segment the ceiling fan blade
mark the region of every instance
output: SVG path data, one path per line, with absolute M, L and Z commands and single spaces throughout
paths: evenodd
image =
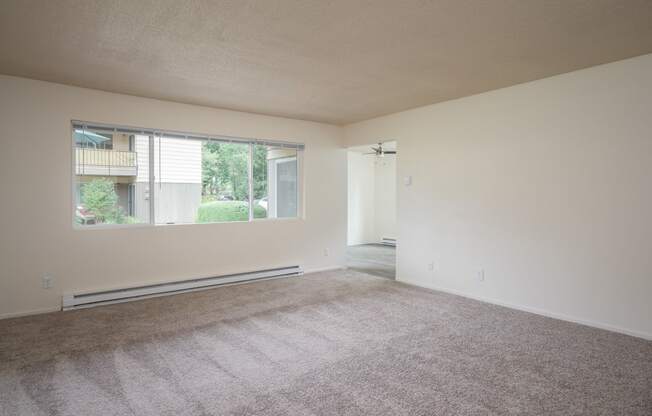
M 394 151 L 385 151 L 382 153 L 387 154 L 395 154 L 398 152 Z
M 382 149 L 380 148 L 371 147 L 371 149 L 375 151 L 377 153 L 383 152 L 382 151 Z

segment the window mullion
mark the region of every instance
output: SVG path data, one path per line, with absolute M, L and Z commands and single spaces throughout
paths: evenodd
M 149 144 L 148 148 L 149 152 L 149 204 L 150 202 L 149 209 L 149 222 L 151 225 L 155 225 L 155 164 L 154 135 L 149 135 Z
M 248 171 L 248 184 L 249 216 L 250 223 L 254 218 L 254 202 L 253 187 L 254 189 L 253 182 L 253 155 L 254 147 L 253 143 L 249 143 Z

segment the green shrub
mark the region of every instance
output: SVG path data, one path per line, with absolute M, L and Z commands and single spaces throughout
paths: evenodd
M 97 178 L 83 185 L 81 189 L 81 201 L 84 207 L 95 216 L 97 223 L 120 224 L 137 222 L 134 218 L 126 216 L 122 208 L 118 206 L 118 196 L 115 190 L 115 185 L 111 180 L 104 178 Z
M 225 222 L 236 221 L 248 221 L 248 203 L 241 201 L 216 201 L 212 202 L 208 202 L 199 206 L 197 217 L 197 223 Z M 254 209 L 255 218 L 266 217 L 266 209 L 255 204 Z

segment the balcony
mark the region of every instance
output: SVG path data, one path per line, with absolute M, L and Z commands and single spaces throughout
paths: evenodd
M 109 176 L 137 176 L 137 153 L 130 151 L 124 151 L 84 148 L 77 147 L 75 150 L 75 165 L 76 175 Z

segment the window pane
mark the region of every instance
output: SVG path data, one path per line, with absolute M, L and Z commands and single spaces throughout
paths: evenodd
M 166 137 L 156 137 L 154 149 L 155 157 L 155 211 L 157 224 L 203 223 L 239 221 L 248 221 L 249 217 L 248 191 L 249 187 L 248 165 L 249 157 L 249 145 L 245 144 Z
M 87 130 L 75 129 L 73 133 L 74 143 L 75 177 L 75 222 L 80 225 L 149 223 L 149 200 L 141 195 L 140 178 L 149 178 L 149 167 L 146 161 L 142 164 L 142 156 L 147 157 L 149 146 L 149 137 L 117 133 L 109 134 Z
M 254 145 L 253 173 L 254 183 L 254 218 L 273 218 L 296 217 L 298 213 L 298 181 L 297 150 L 272 146 Z

